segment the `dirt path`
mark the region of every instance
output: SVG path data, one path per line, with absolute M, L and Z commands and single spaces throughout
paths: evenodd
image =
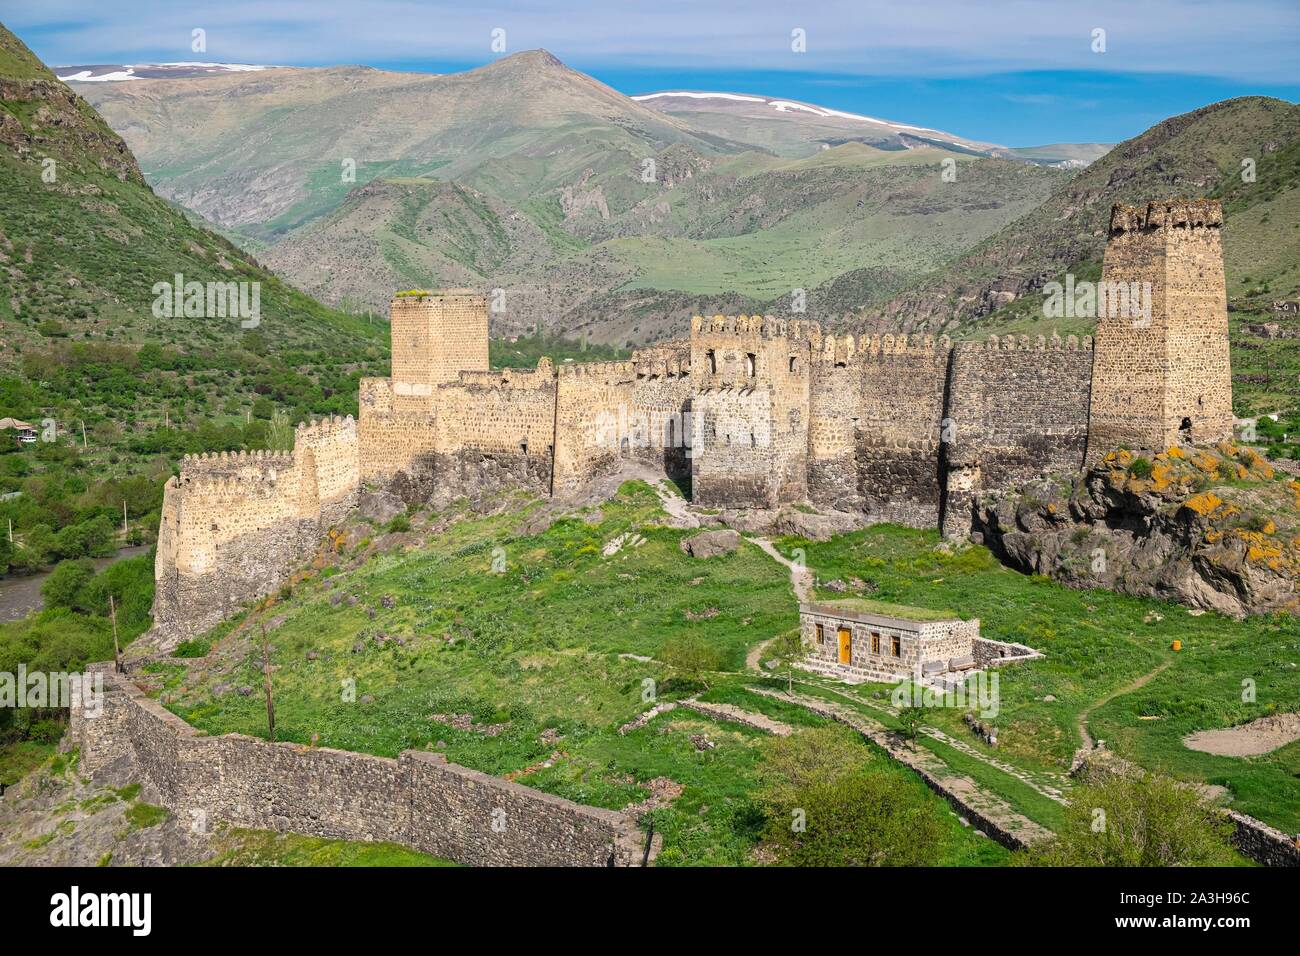
M 802 603 L 810 600 L 813 580 L 813 574 L 808 568 L 782 555 L 770 541 L 761 537 L 748 537 L 747 540 L 753 543 L 775 560 L 788 568 L 790 572 L 791 583 L 798 601 Z
M 692 528 L 701 527 L 699 517 L 690 510 L 689 502 L 679 494 L 675 493 L 668 488 L 668 479 L 662 478 L 652 484 L 659 498 L 664 509 L 673 520 L 673 524 L 677 527 Z
M 802 603 L 810 599 L 814 577 L 811 571 L 804 566 L 782 555 L 770 541 L 761 537 L 749 537 L 745 539 L 756 545 L 770 557 L 789 569 L 792 588 L 798 601 Z M 750 650 L 746 658 L 746 670 L 762 672 L 762 656 L 765 650 L 776 638 L 774 637 L 761 642 Z
M 1120 696 L 1130 693 L 1142 687 L 1173 664 L 1173 658 L 1165 661 L 1148 673 L 1138 678 L 1129 684 L 1118 689 L 1100 700 L 1095 702 L 1079 713 L 1077 720 L 1078 730 L 1083 749 L 1089 751 L 1095 748 L 1095 742 L 1087 728 L 1087 721 L 1093 712 Z

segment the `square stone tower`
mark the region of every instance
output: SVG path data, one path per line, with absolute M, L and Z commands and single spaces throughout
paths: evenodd
M 784 322 L 769 316 L 693 317 L 691 355 L 692 498 L 695 502 L 709 506 L 770 508 L 807 498 L 811 339 L 821 334 L 816 323 Z
M 1221 238 L 1222 212 L 1218 200 L 1152 200 L 1145 208 L 1113 206 L 1101 284 L 1097 291 L 1097 319 L 1086 458 L 1090 464 L 1117 447 L 1157 450 L 1178 442 L 1209 443 L 1231 437 L 1233 421 L 1227 309 Z
M 485 371 L 489 368 L 488 349 L 488 317 L 485 297 L 467 289 L 449 289 L 423 293 L 398 294 L 391 302 L 392 380 L 396 394 L 429 395 L 436 386 L 456 381 L 461 370 Z

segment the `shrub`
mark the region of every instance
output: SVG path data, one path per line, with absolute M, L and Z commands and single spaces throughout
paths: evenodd
M 1150 461 L 1142 457 L 1138 457 L 1133 460 L 1129 466 L 1128 470 L 1131 475 L 1140 479 L 1146 479 L 1151 477 L 1153 470 L 1153 466 Z
M 1153 867 L 1230 865 L 1240 861 L 1228 842 L 1233 825 L 1215 809 L 1206 805 L 1195 791 L 1168 778 L 1147 774 L 1132 778 L 1115 774 L 1077 789 L 1066 812 L 1066 824 L 1058 829 L 1055 839 L 1019 854 L 1021 864 L 1043 866 Z
M 934 863 L 944 834 L 940 818 L 921 792 L 909 787 L 900 787 L 897 775 L 874 768 L 827 780 L 811 780 L 795 788 L 789 805 L 770 817 L 765 833 L 768 844 L 782 864 L 796 866 L 916 866 Z
M 171 656 L 178 658 L 199 658 L 206 657 L 211 649 L 211 642 L 200 638 L 196 638 L 178 643 Z
M 689 684 L 703 684 L 707 687 L 704 677 L 708 672 L 719 670 L 722 664 L 722 657 L 719 651 L 698 634 L 688 633 L 668 639 L 660 648 L 658 656 L 662 662 L 666 664 L 676 677 Z
M 95 577 L 95 568 L 88 559 L 62 561 L 41 585 L 41 594 L 46 606 L 51 609 L 58 608 L 77 609 L 81 608 L 80 600 L 84 587 Z

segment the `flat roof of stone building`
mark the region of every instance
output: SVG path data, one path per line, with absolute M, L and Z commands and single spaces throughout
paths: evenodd
M 847 598 L 834 600 L 809 602 L 801 604 L 801 613 L 814 613 L 863 621 L 867 623 L 885 623 L 892 621 L 907 623 L 959 622 L 963 619 L 951 611 L 940 611 L 860 598 Z

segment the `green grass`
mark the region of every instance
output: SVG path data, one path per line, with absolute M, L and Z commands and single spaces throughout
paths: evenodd
M 164 821 L 170 814 L 166 808 L 159 806 L 142 802 L 137 802 L 130 806 L 125 813 L 125 818 L 133 829 L 143 829 L 158 825 Z
M 654 659 L 667 639 L 694 632 L 719 650 L 726 671 L 708 676 L 705 699 L 731 703 L 804 728 L 822 719 L 745 689 L 754 679 L 738 673 L 749 647 L 796 624 L 796 606 L 786 570 L 750 545 L 706 563 L 686 558 L 676 544 L 686 531 L 663 527 L 659 502 L 647 485 L 631 481 L 601 511 L 598 525 L 571 516 L 528 538 L 514 532 L 532 506 L 525 503 L 490 517 L 464 517 L 414 551 L 383 555 L 344 573 L 303 583 L 270 613 L 286 616 L 272 640 L 278 739 L 392 756 L 407 748 L 440 750 L 452 761 L 587 804 L 616 809 L 647 799 L 651 781 L 664 776 L 685 788 L 675 801 L 652 811 L 656 831 L 664 836 L 663 864 L 750 864 L 763 822 L 753 798 L 761 766 L 763 733 L 679 709 L 622 736 L 616 730 L 644 710 L 647 689 L 666 700 L 694 691 Z M 873 600 L 981 619 L 984 635 L 1037 647 L 1048 657 L 1000 670 L 999 748 L 988 753 L 1037 777 L 1059 781 L 1078 743 L 1077 715 L 1168 659 L 1174 664 L 1146 690 L 1172 715 L 1162 722 L 1138 721 L 1150 708 L 1140 695 L 1121 696 L 1092 715 L 1089 727 L 1119 753 L 1184 779 L 1218 781 L 1231 788 L 1234 806 L 1284 828 L 1296 829 L 1296 747 L 1241 763 L 1192 753 L 1181 746 L 1181 733 L 1299 706 L 1292 661 L 1300 630 L 1291 619 L 1237 622 L 1211 614 L 1193 617 L 1177 606 L 1102 592 L 1082 592 L 1004 569 L 981 547 L 948 550 L 933 533 L 880 525 L 826 542 L 781 540 L 782 548 L 802 547 L 820 581 L 858 576 L 874 584 Z M 208 635 L 218 659 L 234 659 L 233 671 L 187 675 L 179 662 L 160 669 L 167 707 L 206 732 L 266 734 L 261 695 L 210 694 L 215 682 L 260 687 L 259 656 L 228 623 Z M 1041 824 L 1058 825 L 1061 808 L 1017 778 L 924 736 L 919 743 Z M 998 849 L 973 849 L 955 835 L 943 858 L 954 863 L 999 862 Z M 925 721 L 981 749 L 954 709 L 935 708 Z M 1243 666 L 1256 679 L 1260 704 L 1244 706 L 1231 691 Z M 603 545 L 631 531 L 646 543 L 604 556 Z M 804 683 L 806 692 L 853 700 L 870 687 L 833 691 Z M 460 730 L 431 716 L 470 713 L 474 727 Z M 331 589 L 357 597 L 356 605 L 330 602 Z M 865 705 L 863 712 L 891 727 L 893 718 Z M 707 737 L 717 746 L 699 751 L 691 738 Z M 1179 656 L 1167 649 L 1174 635 L 1185 645 Z M 490 570 L 504 553 L 505 573 Z
M 1232 792 L 1232 806 L 1292 833 L 1300 829 L 1300 789 L 1294 785 L 1300 769 L 1300 744 L 1293 744 L 1267 755 L 1246 759 L 1214 757 L 1186 749 L 1180 738 L 1193 730 L 1232 726 L 1266 714 L 1300 710 L 1300 685 L 1294 665 L 1300 661 L 1300 621 L 1284 615 L 1236 621 L 1214 613 L 1192 616 L 1182 606 L 1102 591 L 1073 591 L 1042 577 L 1022 575 L 1000 566 L 987 550 L 976 546 L 945 554 L 935 533 L 880 525 L 824 543 L 788 539 L 782 548 L 802 547 L 820 580 L 856 576 L 875 584 L 879 599 L 927 607 L 954 606 L 966 617 L 979 617 L 983 636 L 1026 644 L 1047 654 L 1046 659 L 1013 665 L 999 670 L 998 757 L 1026 770 L 1062 773 L 1080 744 L 1076 722 L 1081 712 L 1170 660 L 1170 667 L 1137 692 L 1120 696 L 1091 715 L 1088 726 L 1109 748 L 1143 765 L 1186 780 L 1222 784 Z M 936 708 L 926 720 L 957 738 L 973 740 L 954 709 Z M 1255 681 L 1256 702 L 1242 701 L 1244 679 Z M 1183 641 L 1181 653 L 1169 650 L 1174 638 Z
M 387 842 L 369 843 L 311 837 L 295 834 L 236 828 L 222 833 L 218 837 L 219 851 L 200 865 L 205 867 L 254 866 L 334 867 L 426 867 L 455 866 L 452 862 Z
M 853 612 L 882 615 L 917 622 L 928 622 L 951 621 L 959 617 L 951 611 L 920 608 L 862 598 L 838 598 L 818 601 L 820 605 Z
M 766 734 L 678 709 L 622 736 L 616 730 L 644 709 L 643 690 L 650 685 L 667 699 L 687 691 L 660 665 L 619 655 L 655 656 L 664 641 L 678 634 L 696 632 L 719 650 L 728 669 L 739 669 L 750 646 L 797 621 L 787 571 L 751 546 L 705 563 L 685 557 L 676 544 L 688 532 L 662 527 L 658 499 L 646 485 L 630 482 L 603 510 L 599 526 L 572 517 L 531 538 L 514 537 L 520 511 L 459 522 L 417 552 L 381 557 L 325 584 L 300 585 L 289 603 L 275 608 L 288 619 L 273 633 L 277 739 L 304 742 L 393 756 L 402 749 L 435 747 L 457 763 L 499 775 L 533 768 L 518 779 L 527 785 L 591 805 L 618 809 L 649 797 L 649 781 L 665 776 L 685 788 L 672 805 L 654 810 L 654 825 L 665 841 L 663 864 L 744 865 L 750 863 L 763 820 L 752 799 Z M 265 734 L 265 713 L 259 697 L 211 696 L 209 683 L 188 680 L 175 668 L 164 671 L 172 710 L 205 731 Z M 944 854 L 949 863 L 996 863 L 1002 858 L 953 819 Z M 782 706 L 744 693 L 738 674 L 712 676 L 712 694 L 735 694 L 757 710 Z M 248 654 L 234 673 L 208 679 L 258 685 L 257 654 Z M 324 592 L 334 580 L 360 598 L 356 606 L 331 605 Z M 603 544 L 631 530 L 646 542 L 605 557 Z M 428 717 L 470 712 L 478 729 L 460 730 Z M 504 548 L 507 571 L 491 572 L 495 548 Z M 211 635 L 218 651 L 233 639 L 227 626 Z M 344 701 L 339 688 L 354 679 L 356 702 Z M 406 646 L 372 640 L 377 633 L 404 637 Z M 717 746 L 698 751 L 691 737 L 704 735 Z M 539 739 L 550 728 L 563 736 L 552 744 Z M 787 714 L 804 727 L 821 719 Z M 395 597 L 392 609 L 381 606 L 385 595 Z M 940 800 L 934 812 L 949 814 Z

